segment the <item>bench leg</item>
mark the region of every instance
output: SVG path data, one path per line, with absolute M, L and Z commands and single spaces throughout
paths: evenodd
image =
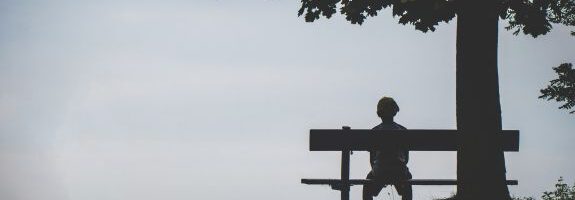
M 341 200 L 349 200 L 350 194 L 349 174 L 350 166 L 349 168 L 350 160 L 350 153 L 351 152 L 343 150 L 345 151 L 342 151 L 342 166 L 341 177 L 342 181 L 341 188 Z
M 346 149 L 343 149 L 342 153 L 341 174 L 342 185 L 341 196 L 341 200 L 349 200 L 350 186 L 349 182 L 350 166 L 350 150 Z M 341 128 L 344 130 L 350 130 L 350 127 L 345 126 Z

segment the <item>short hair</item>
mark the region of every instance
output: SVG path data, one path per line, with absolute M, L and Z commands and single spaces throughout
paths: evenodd
M 384 97 L 380 99 L 377 105 L 377 114 L 379 117 L 383 117 L 385 112 L 391 112 L 394 114 L 391 116 L 395 116 L 398 111 L 399 113 L 399 107 L 393 98 L 389 97 Z

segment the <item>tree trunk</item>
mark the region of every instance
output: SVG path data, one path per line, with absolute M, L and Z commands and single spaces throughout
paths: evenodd
M 500 132 L 502 128 L 499 94 L 497 60 L 498 28 L 497 0 L 460 0 L 457 15 L 457 44 L 456 71 L 457 129 L 461 131 L 463 138 L 463 144 L 457 156 L 457 177 L 459 181 L 457 188 L 457 198 L 466 200 L 477 199 L 485 199 L 506 200 L 510 199 L 508 189 L 505 183 L 505 164 L 503 152 L 494 139 Z

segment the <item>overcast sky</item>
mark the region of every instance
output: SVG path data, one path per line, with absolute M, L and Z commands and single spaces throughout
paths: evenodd
M 435 33 L 422 33 L 409 26 L 399 25 L 387 10 L 361 26 L 351 25 L 340 16 L 308 24 L 297 17 L 298 1 L 276 0 L 161 0 L 105 0 L 101 1 L 57 0 L 0 0 L 0 178 L 0 200 L 143 200 L 306 199 L 323 200 L 339 198 L 339 193 L 324 186 L 300 185 L 299 178 L 339 178 L 339 152 L 308 152 L 308 130 L 312 128 L 339 128 L 344 125 L 366 129 L 377 125 L 376 104 L 381 96 L 393 96 L 402 108 L 396 120 L 410 129 L 455 129 L 455 20 L 448 24 L 441 24 Z M 571 184 L 575 181 L 574 140 L 575 116 L 556 108 L 561 105 L 537 99 L 539 92 L 555 75 L 551 68 L 564 62 L 575 62 L 575 37 L 569 36 L 569 28 L 556 26 L 550 34 L 534 39 L 527 36 L 514 36 L 503 28 L 506 22 L 501 22 L 499 53 L 500 88 L 504 128 L 521 130 L 521 152 L 506 154 L 508 179 L 519 179 L 519 186 L 510 186 L 512 194 L 523 196 L 539 196 L 562 176 Z M 415 178 L 455 178 L 455 152 L 412 152 L 409 166 Z M 414 188 L 416 200 L 447 196 L 456 189 L 450 186 L 419 186 Z M 352 156 L 351 173 L 352 178 L 364 178 L 369 169 L 367 152 L 358 152 Z M 386 189 L 380 194 L 386 199 L 396 198 L 394 190 Z M 352 189 L 353 200 L 361 197 L 360 187 Z

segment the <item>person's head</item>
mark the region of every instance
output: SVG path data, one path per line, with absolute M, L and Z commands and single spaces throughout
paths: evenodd
M 380 99 L 377 105 L 377 115 L 381 118 L 391 118 L 395 116 L 398 111 L 399 113 L 399 108 L 397 104 L 392 97 L 384 97 Z

